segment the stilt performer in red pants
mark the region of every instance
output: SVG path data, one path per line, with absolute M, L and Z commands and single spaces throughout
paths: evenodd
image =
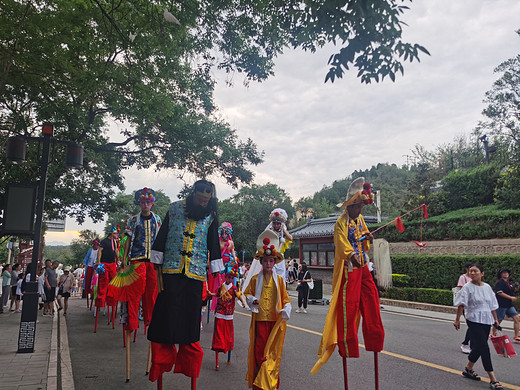
M 199 344 L 203 286 L 208 272 L 208 256 L 210 261 L 210 273 L 220 272 L 224 269 L 219 245 L 217 203 L 214 185 L 206 180 L 199 180 L 194 185 L 190 194 L 186 199 L 172 203 L 157 236 L 152 249 L 151 260 L 157 267 L 159 292 L 154 308 L 147 336 L 152 343 L 152 363 L 149 378 L 152 382 L 157 381 L 160 390 L 163 373 L 171 370 L 175 364 L 174 372 L 183 374 L 191 378 L 192 390 L 196 388 L 196 379 L 199 375 L 203 356 L 203 351 Z M 175 344 L 179 344 L 178 351 Z
M 384 339 L 384 331 L 381 319 L 378 292 L 367 266 L 369 260 L 368 255 L 369 243 L 371 236 L 361 213 L 364 205 L 373 203 L 373 196 L 370 184 L 364 182 L 364 178 L 358 178 L 351 183 L 345 202 L 337 207 L 345 207 L 345 211 L 337 220 L 334 231 L 335 256 L 333 282 L 333 294 L 318 353 L 319 359 L 311 371 L 313 375 L 317 373 L 323 364 L 327 362 L 337 345 L 338 351 L 343 360 L 345 389 L 348 389 L 346 358 L 359 358 L 358 333 L 360 314 L 363 318 L 362 327 L 366 351 L 374 351 L 375 377 L 375 388 L 378 389 L 378 364 L 377 353 L 383 349 Z M 365 235 L 369 239 L 358 240 Z
M 107 237 L 101 241 L 98 251 L 98 264 L 104 264 L 104 273 L 99 273 L 98 286 L 98 293 L 95 301 L 96 311 L 96 320 L 99 313 L 100 308 L 105 307 L 105 302 L 114 312 L 117 302 L 113 297 L 107 296 L 108 286 L 111 280 L 116 276 L 119 247 L 117 229 L 112 227 Z

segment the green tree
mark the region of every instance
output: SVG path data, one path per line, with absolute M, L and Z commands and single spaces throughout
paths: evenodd
M 92 246 L 92 242 L 95 238 L 99 239 L 103 238 L 96 232 L 91 230 L 86 229 L 81 231 L 80 232 L 79 238 L 72 240 L 71 243 L 70 248 L 72 263 L 77 264 L 82 264 L 85 256 L 88 251 Z
M 62 160 L 63 152 L 56 144 L 49 175 L 49 185 L 45 209 L 50 216 L 71 215 L 81 222 L 87 215 L 97 221 L 112 208 L 111 201 L 117 189 L 123 190 L 121 172 L 128 166 L 186 171 L 202 177 L 212 173 L 220 174 L 230 184 L 251 183 L 253 176 L 248 166 L 262 162 L 262 154 L 251 139 L 241 141 L 227 123 L 217 118 L 213 97 L 214 80 L 212 73 L 215 67 L 243 74 L 246 80 L 263 80 L 273 73 L 274 59 L 287 45 L 313 51 L 329 42 L 343 42 L 343 47 L 329 59 L 331 68 L 325 79 L 333 81 L 350 67 L 356 67 L 362 82 L 378 81 L 387 76 L 393 80 L 396 73 L 403 72 L 402 62 L 415 60 L 423 47 L 401 41 L 402 23 L 399 19 L 406 8 L 397 0 L 361 0 L 309 2 L 251 1 L 228 0 L 220 1 L 201 0 L 178 3 L 165 0 L 125 0 L 117 2 L 102 0 L 0 0 L 0 136 L 2 143 L 11 135 L 37 136 L 42 120 L 55 123 L 55 135 L 59 140 L 81 142 L 85 148 L 84 168 L 80 173 L 67 171 Z M 18 167 L 7 167 L 4 157 L 0 158 L 0 185 L 21 180 L 35 180 L 38 173 L 38 144 L 29 146 L 28 163 Z M 109 129 L 114 120 L 121 124 L 118 130 L 118 142 L 110 142 Z
M 105 225 L 104 234 L 108 234 L 108 233 L 112 227 L 120 226 L 121 231 L 124 231 L 128 218 L 141 212 L 139 206 L 134 203 L 134 194 L 137 189 L 131 194 L 120 193 L 115 196 L 114 201 L 114 211 L 109 212 L 107 218 Z M 170 198 L 161 190 L 155 190 L 157 200 L 151 210 L 162 219 L 164 218 L 168 210 L 169 205 L 171 202 Z
M 256 252 L 256 239 L 269 223 L 269 215 L 274 208 L 281 208 L 285 209 L 290 219 L 294 212 L 290 197 L 286 193 L 283 189 L 274 184 L 269 183 L 264 185 L 254 185 L 241 188 L 238 193 L 229 199 L 219 202 L 219 223 L 228 222 L 232 224 L 233 228 L 233 239 L 236 247 L 237 253 L 241 255 L 243 249 L 246 251 L 246 261 L 251 259 Z

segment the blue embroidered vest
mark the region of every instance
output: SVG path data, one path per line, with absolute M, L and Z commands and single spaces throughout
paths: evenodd
M 362 241 L 357 240 L 363 236 L 363 224 L 364 220 L 361 214 L 357 220 L 350 220 L 347 227 L 348 231 L 348 240 L 355 252 L 358 256 L 361 266 L 364 266 L 367 262 L 367 255 L 365 252 L 364 246 Z
M 187 277 L 198 280 L 205 281 L 207 277 L 208 254 L 207 241 L 208 231 L 214 217 L 210 214 L 207 218 L 197 221 L 189 219 L 185 216 L 185 200 L 172 203 L 169 210 L 169 226 L 164 255 L 164 260 L 162 268 L 162 272 L 171 274 L 184 273 Z

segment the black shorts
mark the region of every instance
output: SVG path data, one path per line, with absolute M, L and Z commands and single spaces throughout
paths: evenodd
M 60 295 L 64 298 L 69 298 L 71 296 L 69 292 L 65 292 L 61 294 Z
M 51 287 L 49 290 L 46 286 L 45 290 L 45 294 L 46 298 L 45 302 L 50 303 L 54 302 L 54 301 L 56 297 L 56 287 Z

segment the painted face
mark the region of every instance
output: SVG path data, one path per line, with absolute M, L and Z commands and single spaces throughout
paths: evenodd
M 280 230 L 282 225 L 281 226 L 281 222 L 277 221 L 273 221 L 272 224 L 273 228 L 277 231 L 279 231 Z
M 363 209 L 364 204 L 362 203 L 358 203 L 347 207 L 347 210 L 350 218 L 353 219 L 357 219 L 358 217 L 361 213 Z
M 148 199 L 142 199 L 139 201 L 139 205 L 142 213 L 145 214 L 149 214 L 153 205 L 154 205 L 153 201 L 152 201 Z
M 207 207 L 208 203 L 209 203 L 210 197 L 208 197 L 204 194 L 197 192 L 195 192 L 193 200 L 194 204 L 199 206 L 206 207 Z
M 275 264 L 275 258 L 273 257 L 264 257 L 261 262 L 263 271 L 270 272 L 272 271 Z
M 227 284 L 232 283 L 234 278 L 235 277 L 231 274 L 227 274 L 225 277 L 225 280 Z

